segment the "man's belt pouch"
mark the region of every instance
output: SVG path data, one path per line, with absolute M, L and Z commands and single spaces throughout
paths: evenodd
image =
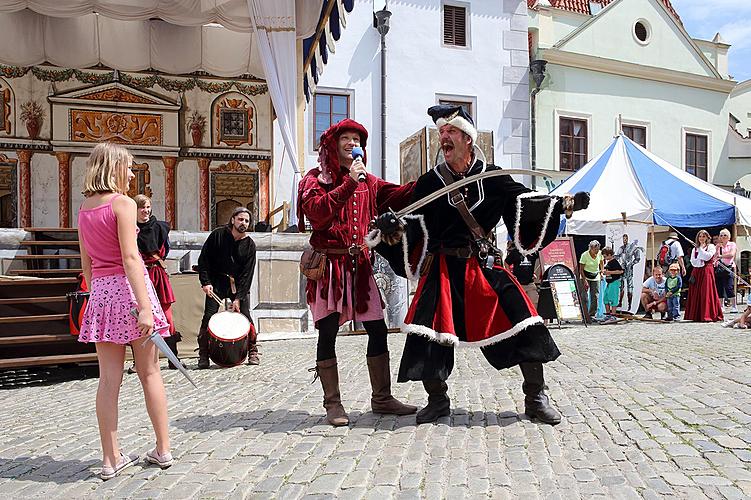
M 308 248 L 303 251 L 300 261 L 300 271 L 307 279 L 316 281 L 322 278 L 324 274 L 327 260 L 326 255 L 312 248 Z
M 593 280 L 591 281 L 597 280 L 598 276 L 598 273 L 592 273 L 585 270 L 584 271 L 585 277 L 589 280 Z

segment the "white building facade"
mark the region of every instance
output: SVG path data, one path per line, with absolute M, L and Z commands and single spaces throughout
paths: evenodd
M 369 171 L 395 183 L 413 179 L 435 163 L 432 155 L 423 155 L 423 164 L 418 171 L 408 158 L 402 158 L 403 142 L 417 132 L 433 125 L 426 112 L 427 108 L 441 102 L 456 102 L 467 107 L 479 130 L 484 132 L 486 156 L 490 155 L 496 164 L 510 168 L 527 168 L 529 164 L 528 149 L 528 64 L 526 3 L 516 0 L 457 1 L 453 0 L 388 0 L 357 0 L 334 54 L 330 54 L 326 69 L 306 110 L 305 129 L 306 169 L 315 167 L 317 159 L 317 140 L 327 127 L 347 117 L 362 123 L 370 132 L 367 149 Z M 379 32 L 374 28 L 374 12 L 385 7 L 391 12 L 390 29 L 385 37 L 386 51 L 386 128 L 381 126 L 381 53 Z M 381 131 L 386 133 L 385 172 L 382 171 Z
M 728 46 L 719 34 L 711 41 L 691 39 L 668 0 L 617 0 L 593 2 L 531 0 L 529 7 L 529 38 L 531 59 L 547 61 L 545 77 L 535 99 L 535 159 L 537 168 L 573 172 L 606 148 L 614 135 L 620 131 L 670 163 L 719 186 L 732 188 L 736 180 L 751 170 L 751 150 L 749 140 L 751 94 L 748 83 L 738 84 L 728 73 Z

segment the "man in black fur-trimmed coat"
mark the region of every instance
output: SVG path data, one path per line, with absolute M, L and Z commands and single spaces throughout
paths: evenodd
M 389 214 L 380 215 L 369 238 L 398 274 L 410 278 L 419 277 L 418 287 L 404 322 L 404 330 L 408 333 L 398 376 L 398 382 L 421 380 L 428 395 L 428 405 L 417 414 L 417 424 L 431 422 L 450 414 L 447 380 L 454 367 L 454 346 L 478 346 L 492 366 L 499 370 L 519 365 L 524 379 L 525 412 L 531 417 L 552 425 L 560 422 L 561 416 L 550 404 L 544 390 L 543 363 L 555 360 L 560 352 L 532 303 L 514 276 L 505 269 L 489 235 L 502 218 L 522 256 L 530 255 L 555 239 L 561 214 L 565 211 L 569 217 L 574 210 L 586 208 L 590 197 L 585 193 L 562 197 L 541 195 L 533 192 L 506 174 L 469 184 L 438 199 L 398 221 Z M 441 150 L 446 161 L 421 176 L 416 184 L 412 200 L 418 200 L 459 179 L 498 169 L 476 157 L 474 151 L 477 132 L 471 119 L 460 106 L 432 106 L 428 111 L 439 129 Z

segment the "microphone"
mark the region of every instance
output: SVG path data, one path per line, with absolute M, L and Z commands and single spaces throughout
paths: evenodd
M 358 146 L 357 146 L 352 149 L 352 155 L 353 161 L 356 161 L 358 158 L 362 160 L 364 156 L 364 152 L 362 148 Z M 358 181 L 361 182 L 365 182 L 366 180 L 366 174 L 364 173 L 360 173 L 358 177 Z

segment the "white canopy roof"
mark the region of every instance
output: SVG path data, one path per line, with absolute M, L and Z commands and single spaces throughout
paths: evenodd
M 82 69 L 100 64 L 124 71 L 138 71 L 152 69 L 173 74 L 180 74 L 203 71 L 219 76 L 229 77 L 250 74 L 263 78 L 264 73 L 246 0 L 0 0 L 0 63 L 16 66 L 31 66 L 48 62 L 61 67 Z M 324 0 L 295 0 L 295 18 L 266 18 L 264 28 L 287 30 L 293 24 L 297 38 L 306 38 L 315 33 Z

